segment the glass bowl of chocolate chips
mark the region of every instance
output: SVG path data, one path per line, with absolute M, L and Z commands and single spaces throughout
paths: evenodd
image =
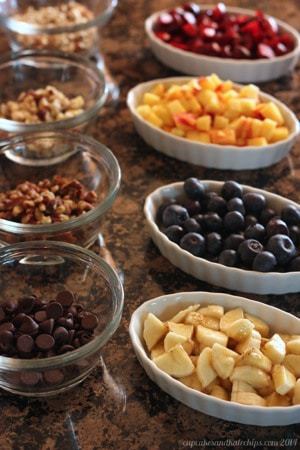
M 83 381 L 99 362 L 101 349 L 115 332 L 121 319 L 123 304 L 123 290 L 122 285 L 116 273 L 103 259 L 89 251 L 73 245 L 64 243 L 34 241 L 3 247 L 0 253 L 0 273 L 1 281 L 0 304 L 0 387 L 10 392 L 27 396 L 48 396 L 67 390 Z

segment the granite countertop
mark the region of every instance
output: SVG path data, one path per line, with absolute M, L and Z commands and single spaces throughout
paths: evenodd
M 143 30 L 144 19 L 152 12 L 181 2 L 163 0 L 120 0 L 118 8 L 113 18 L 103 31 L 102 47 L 106 55 L 108 66 L 120 87 L 122 94 L 117 108 L 107 108 L 91 131 L 92 135 L 112 149 L 121 166 L 123 177 L 121 192 L 112 209 L 107 215 L 102 230 L 108 247 L 116 263 L 124 275 L 125 303 L 123 319 L 117 332 L 104 349 L 100 365 L 84 383 L 67 393 L 48 400 L 25 399 L 2 392 L 0 398 L 0 449 L 30 450 L 47 449 L 67 450 L 72 449 L 169 450 L 186 448 L 188 441 L 219 440 L 218 444 L 209 443 L 211 448 L 254 448 L 247 442 L 241 443 L 231 441 L 261 440 L 266 443 L 256 444 L 258 449 L 269 448 L 267 440 L 277 441 L 277 446 L 295 448 L 300 445 L 300 430 L 298 426 L 260 428 L 232 423 L 216 419 L 192 410 L 172 399 L 149 380 L 133 353 L 128 334 L 128 326 L 131 314 L 145 300 L 167 293 L 201 290 L 221 292 L 221 288 L 210 286 L 185 274 L 171 265 L 159 252 L 151 241 L 145 227 L 143 204 L 146 195 L 159 186 L 192 176 L 221 180 L 236 178 L 241 182 L 278 193 L 300 202 L 300 142 L 296 145 L 289 157 L 272 167 L 263 170 L 236 172 L 208 170 L 171 159 L 153 150 L 142 141 L 135 132 L 126 105 L 126 95 L 129 89 L 139 82 L 176 74 L 160 64 L 152 55 Z M 300 18 L 300 0 L 241 0 L 226 2 L 229 4 L 261 9 L 286 21 L 297 28 Z M 287 104 L 300 116 L 300 67 L 296 72 L 283 79 L 262 85 L 263 89 Z M 249 296 L 281 308 L 300 316 L 299 294 L 283 296 Z M 198 442 L 193 448 L 202 447 L 204 443 Z M 296 439 L 291 442 L 284 439 Z

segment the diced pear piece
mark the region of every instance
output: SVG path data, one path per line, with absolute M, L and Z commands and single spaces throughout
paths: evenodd
M 250 320 L 246 319 L 238 319 L 229 325 L 226 329 L 226 334 L 230 337 L 237 341 L 242 341 L 250 337 L 254 328 L 253 324 Z
M 300 338 L 295 338 L 297 339 L 291 339 L 291 340 L 287 342 L 286 347 L 287 353 L 291 353 L 296 355 L 300 355 Z
M 223 333 L 219 331 L 209 329 L 200 325 L 198 325 L 196 329 L 196 338 L 200 344 L 202 344 L 209 347 L 212 347 L 214 343 L 218 343 L 223 346 L 226 347 L 228 342 L 228 336 L 227 336 Z
M 243 353 L 236 363 L 237 366 L 249 365 L 263 370 L 268 373 L 271 372 L 272 366 L 272 361 L 262 353 L 259 349 L 255 348 L 252 348 Z
M 187 386 L 193 389 L 197 390 L 201 392 L 202 390 L 202 386 L 196 373 L 197 372 L 193 372 L 192 374 L 185 377 L 179 378 L 179 382 L 180 381 Z
M 197 375 L 204 389 L 207 386 L 211 383 L 217 378 L 217 374 L 213 368 L 212 365 L 212 349 L 208 347 L 207 347 L 203 349 L 198 358 L 196 370 L 197 371 Z
M 285 358 L 283 362 L 284 366 L 286 366 L 298 379 L 300 376 L 300 355 L 288 354 Z
M 174 316 L 173 316 L 169 321 L 173 323 L 177 323 L 184 322 L 185 319 L 189 312 L 196 311 L 201 306 L 198 304 L 194 304 L 196 305 L 192 305 L 185 309 L 180 311 Z
M 270 340 L 263 346 L 262 350 L 265 355 L 275 364 L 278 364 L 282 362 L 285 356 L 286 352 L 286 347 L 285 343 L 282 339 L 278 334 L 274 334 Z
M 257 389 L 257 393 L 263 397 L 265 397 L 271 394 L 275 391 L 275 388 L 273 380 L 271 378 L 270 384 L 268 386 L 261 388 Z
M 229 395 L 225 388 L 219 385 L 214 385 L 210 393 L 210 395 L 211 395 L 217 398 L 224 400 L 229 400 Z
M 176 345 L 178 346 L 173 347 L 170 351 L 161 355 L 154 359 L 154 363 L 162 370 L 172 376 L 179 378 L 187 376 L 194 372 L 195 368 L 190 358 L 186 352 L 181 345 Z
M 232 393 L 243 392 L 249 392 L 256 393 L 255 389 L 248 383 L 244 381 L 240 380 L 234 380 L 232 384 Z
M 168 352 L 170 349 L 179 344 L 183 345 L 188 339 L 187 337 L 180 335 L 174 332 L 170 332 L 165 336 L 164 343 L 164 348 L 165 352 Z
M 236 393 L 231 395 L 231 401 L 242 404 L 246 405 L 255 406 L 266 406 L 266 400 L 262 397 L 255 393 L 249 392 L 238 392 Z
M 220 378 L 224 379 L 229 378 L 234 368 L 237 357 L 238 359 L 238 354 L 235 352 L 217 343 L 215 343 L 212 348 L 212 365 L 214 369 L 217 373 Z
M 264 399 L 266 399 L 266 403 L 268 407 L 276 407 L 276 406 L 280 407 L 285 406 L 289 406 L 291 403 L 290 399 L 288 396 L 284 396 L 280 395 L 276 392 L 273 392 Z
M 201 325 L 208 328 L 216 330 L 219 330 L 219 319 L 212 317 L 206 316 L 201 313 L 198 311 L 194 312 L 191 312 L 186 316 L 185 321 L 186 324 L 191 324 L 195 326 L 200 325 Z
M 242 354 L 248 350 L 255 348 L 260 349 L 261 345 L 261 335 L 257 330 L 253 329 L 251 335 L 246 339 L 245 340 L 238 343 L 235 348 L 235 351 Z
M 219 319 L 224 315 L 224 307 L 220 305 L 216 305 L 212 304 L 205 307 L 200 308 L 199 311 L 200 312 L 205 316 L 213 317 Z
M 269 326 L 264 321 L 257 317 L 249 314 L 247 313 L 245 313 L 245 318 L 251 321 L 254 325 L 255 330 L 257 330 L 260 334 L 262 337 L 266 337 L 266 339 L 269 335 Z
M 153 359 L 164 353 L 165 353 L 164 344 L 163 340 L 160 340 L 151 350 L 150 356 L 151 354 L 151 359 Z
M 286 394 L 293 389 L 296 383 L 296 378 L 293 373 L 288 370 L 285 366 L 278 364 L 277 364 L 273 367 L 272 374 L 273 380 L 276 392 L 281 395 L 285 395 Z
M 227 327 L 237 320 L 240 319 L 244 318 L 244 313 L 242 309 L 243 308 L 236 308 L 225 313 L 220 320 L 220 330 L 224 332 L 226 332 Z
M 144 324 L 143 337 L 146 343 L 148 350 L 151 350 L 164 336 L 167 332 L 168 330 L 166 325 L 152 313 L 148 313 L 148 314 L 144 322 Z
M 198 356 L 192 355 L 190 355 L 190 359 L 191 359 L 195 367 L 197 366 Z
M 193 325 L 189 325 L 180 323 L 174 323 L 170 321 L 168 321 L 167 324 L 169 331 L 175 332 L 175 333 L 183 336 L 189 339 L 191 339 L 193 334 L 194 329 Z
M 300 403 L 300 378 L 299 378 L 296 383 L 294 389 L 294 393 L 292 401 L 294 405 L 299 405 Z
M 256 367 L 251 366 L 241 366 L 235 367 L 230 378 L 231 381 L 238 380 L 245 381 L 256 389 L 266 387 L 270 384 L 271 380 L 270 376 L 268 375 L 262 370 Z

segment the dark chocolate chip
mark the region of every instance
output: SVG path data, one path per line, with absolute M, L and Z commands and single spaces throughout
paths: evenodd
M 33 309 L 35 305 L 36 299 L 36 297 L 32 296 L 24 296 L 19 302 L 19 308 L 20 312 L 23 312 L 27 314 L 31 312 Z
M 48 370 L 43 373 L 43 377 L 45 382 L 50 385 L 56 385 L 62 383 L 64 379 L 64 374 L 61 370 L 57 369 L 52 369 L 54 370 Z
M 20 327 L 25 317 L 27 317 L 24 313 L 20 313 L 18 314 L 17 314 L 13 320 L 13 324 L 17 327 Z
M 82 345 L 84 345 L 91 341 L 93 338 L 90 334 L 86 333 L 85 333 L 80 336 L 80 341 Z
M 47 317 L 50 318 L 56 319 L 60 318 L 63 314 L 63 309 L 60 303 L 54 302 L 52 302 L 48 304 L 46 309 L 47 313 Z
M 53 318 L 52 318 L 44 321 L 39 324 L 39 330 L 44 333 L 48 334 L 52 334 L 55 322 Z
M 5 321 L 6 315 L 2 306 L 0 308 L 0 321 L 1 323 L 4 319 Z
M 26 334 L 33 335 L 37 333 L 39 329 L 39 325 L 30 317 L 29 316 L 25 316 L 19 329 L 23 334 Z
M 69 331 L 68 334 L 69 335 L 68 338 L 68 344 L 71 344 L 75 336 L 75 329 L 74 331 L 73 329 Z
M 98 320 L 97 316 L 91 313 L 85 313 L 81 320 L 81 326 L 86 330 L 92 330 L 96 328 L 98 324 Z
M 81 345 L 79 338 L 75 338 L 73 341 L 73 344 L 75 348 L 79 348 Z
M 68 309 L 68 313 L 71 313 L 73 317 L 76 317 L 77 315 L 77 310 L 75 306 L 73 305 L 69 308 Z
M 58 353 L 61 354 L 74 350 L 74 347 L 72 345 L 66 344 L 67 345 L 63 345 L 59 350 Z
M 63 290 L 65 291 L 62 291 L 57 294 L 56 301 L 60 303 L 63 307 L 67 307 L 66 308 L 71 306 L 74 300 L 74 298 L 73 293 L 67 290 Z
M 38 372 L 22 372 L 20 376 L 20 381 L 25 385 L 30 386 L 34 386 L 38 384 L 41 378 L 41 374 Z
M 67 343 L 69 338 L 69 334 L 66 328 L 65 328 L 61 326 L 61 327 L 56 328 L 53 334 L 54 340 L 55 338 L 55 343 L 59 346 L 60 346 Z
M 48 351 L 52 349 L 54 347 L 55 343 L 54 339 L 51 335 L 47 334 L 41 334 L 35 339 L 35 343 L 37 347 L 37 348 L 43 351 Z
M 34 319 L 38 322 L 39 322 L 39 323 L 44 321 L 47 320 L 47 315 L 46 311 L 42 310 L 37 311 L 34 315 Z
M 28 335 L 25 334 L 18 337 L 16 345 L 19 352 L 24 353 L 28 353 L 28 354 L 32 352 L 34 348 L 34 342 L 33 338 L 29 335 Z
M 9 300 L 3 304 L 4 310 L 9 314 L 13 313 L 17 308 L 17 302 L 13 300 Z
M 0 333 L 0 347 L 3 351 L 8 352 L 13 347 L 14 337 L 12 332 L 7 330 L 5 332 L 5 330 Z
M 3 331 L 9 331 L 13 332 L 15 331 L 15 327 L 14 327 L 13 323 L 9 322 L 5 322 L 0 325 L 0 334 Z

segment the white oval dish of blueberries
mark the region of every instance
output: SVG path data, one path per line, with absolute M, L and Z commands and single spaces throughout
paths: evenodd
M 277 195 L 232 181 L 222 182 L 190 178 L 183 182 L 173 183 L 157 189 L 146 198 L 144 211 L 151 236 L 160 251 L 171 263 L 185 272 L 205 282 L 232 290 L 262 294 L 278 294 L 298 292 L 300 288 L 300 206 L 296 203 Z

